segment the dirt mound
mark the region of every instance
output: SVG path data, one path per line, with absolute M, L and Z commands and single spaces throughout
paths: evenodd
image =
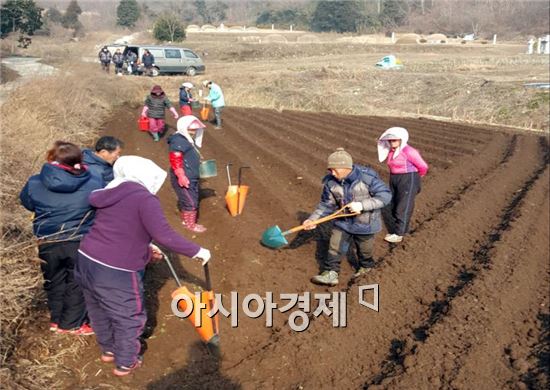
M 287 39 L 283 35 L 277 34 L 270 34 L 262 38 L 262 42 L 265 43 L 287 43 Z
M 333 327 L 333 317 L 309 315 L 309 328 L 303 332 L 293 332 L 288 325 L 290 311 L 284 314 L 274 310 L 272 327 L 265 327 L 266 316 L 251 320 L 238 310 L 239 327 L 232 327 L 228 318 L 221 317 L 222 356 L 208 355 L 188 321 L 175 318 L 170 311 L 170 293 L 176 288 L 164 263 L 151 266 L 145 274 L 150 338 L 143 368 L 125 382 L 113 378 L 98 359 L 99 351 L 93 340 L 66 367 L 74 373 L 63 380 L 67 388 L 111 386 L 121 389 L 212 388 L 397 388 L 546 388 L 548 378 L 543 363 L 548 327 L 548 261 L 549 209 L 548 144 L 546 138 L 419 119 L 368 117 L 253 109 L 225 108 L 223 131 L 208 125 L 202 152 L 205 159 L 217 159 L 219 176 L 202 182 L 201 220 L 208 228 L 208 233 L 193 238 L 214 252 L 211 268 L 215 292 L 221 293 L 228 309 L 232 291 L 239 291 L 239 305 L 246 294 L 273 292 L 277 303 L 280 293 L 320 293 L 341 292 L 347 299 L 347 327 Z M 352 279 L 352 267 L 343 260 L 339 287 L 329 289 L 311 285 L 308 278 L 318 271 L 316 260 L 327 252 L 327 227 L 288 236 L 291 245 L 276 251 L 262 247 L 258 241 L 265 228 L 276 224 L 285 229 L 299 224 L 318 203 L 328 153 L 343 145 L 359 164 L 369 164 L 387 180 L 386 167 L 378 162 L 375 143 L 377 136 L 390 126 L 404 126 L 410 131 L 410 143 L 421 151 L 431 168 L 418 198 L 411 233 L 400 246 L 387 246 L 380 233 L 375 240 L 377 268 L 361 279 Z M 138 153 L 168 168 L 167 148 L 163 142 L 157 143 L 136 129 L 138 110 L 127 109 L 115 114 L 104 131 L 125 140 L 127 154 Z M 251 187 L 244 213 L 233 219 L 224 208 L 224 194 L 228 183 L 222 171 L 226 162 L 233 163 L 233 178 L 239 166 L 250 165 L 242 180 Z M 378 283 L 380 290 L 380 309 L 378 313 L 358 304 L 359 286 Z M 191 237 L 179 224 L 173 192 L 167 182 L 158 194 L 171 224 L 185 235 Z M 174 264 L 186 284 L 201 285 L 201 266 L 184 258 Z M 316 310 L 318 301 L 313 301 L 311 311 Z
M 421 36 L 417 34 L 406 34 L 399 36 L 396 42 L 398 44 L 415 44 L 420 43 Z
M 197 32 L 201 31 L 201 27 L 197 25 L 188 25 L 186 29 L 187 32 Z
M 447 37 L 443 34 L 432 34 L 430 35 L 429 35 L 425 38 L 428 44 L 429 43 L 446 43 L 448 42 Z

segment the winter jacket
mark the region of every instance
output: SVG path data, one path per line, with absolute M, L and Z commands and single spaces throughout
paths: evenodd
M 148 55 L 143 54 L 142 57 L 142 62 L 145 67 L 148 68 L 153 66 L 155 62 L 155 59 L 153 55 L 152 54 Z
M 382 227 L 380 209 L 391 202 L 391 191 L 373 169 L 358 165 L 353 165 L 352 171 L 347 177 L 340 181 L 330 174 L 323 179 L 323 189 L 321 200 L 316 209 L 307 219 L 314 220 L 329 215 L 350 202 L 361 202 L 363 206 L 363 211 L 357 216 L 336 219 L 334 225 L 338 228 L 351 234 L 357 234 L 362 235 L 378 233 Z
M 133 182 L 125 182 L 113 188 L 96 191 L 91 194 L 89 198 L 91 204 L 97 208 L 96 217 L 93 227 L 81 242 L 79 251 L 91 259 L 106 266 L 127 271 L 140 271 L 144 269 L 151 256 L 149 245 L 152 240 L 171 251 L 192 257 L 198 253 L 200 246 L 182 237 L 172 229 L 165 218 L 159 199 L 140 184 Z
M 102 63 L 110 63 L 112 56 L 110 51 L 108 50 L 101 50 L 98 55 L 99 59 Z
M 189 180 L 198 180 L 199 178 L 200 156 L 197 150 L 185 137 L 177 133 L 170 136 L 167 141 L 169 145 L 169 152 L 181 152 L 183 155 L 183 167 L 185 174 Z
M 133 52 L 132 51 L 128 51 L 128 53 L 126 55 L 126 60 L 129 64 L 134 63 L 135 63 L 137 59 L 137 55 Z
M 179 98 L 179 102 L 180 106 L 186 105 L 190 105 L 191 104 L 190 99 L 192 99 L 192 96 L 190 92 L 186 91 L 187 90 L 183 87 L 180 87 Z
M 25 208 L 35 213 L 33 221 L 33 230 L 36 237 L 52 240 L 80 240 L 82 235 L 89 231 L 94 217 L 94 211 L 90 205 L 88 199 L 89 194 L 94 190 L 102 188 L 102 182 L 88 171 L 75 175 L 59 166 L 48 163 L 43 165 L 40 174 L 30 177 L 20 194 L 20 201 Z
M 90 149 L 83 149 L 83 162 L 87 167 L 91 174 L 99 179 L 102 183 L 102 187 L 103 187 L 113 180 L 113 169 L 112 165 L 97 155 Z
M 212 107 L 215 108 L 224 107 L 225 105 L 224 96 L 220 86 L 214 83 L 210 83 L 210 89 L 209 94 L 207 98 L 211 103 Z
M 114 64 L 123 64 L 124 60 L 124 55 L 123 57 L 122 53 L 116 53 L 112 56 L 112 60 Z
M 401 150 L 399 154 L 394 158 L 395 150 L 390 150 L 388 154 L 387 163 L 391 174 L 401 174 L 414 172 L 418 172 L 421 177 L 425 176 L 428 170 L 428 165 L 422 158 L 419 152 L 414 148 L 409 145 L 405 145 Z
M 164 94 L 159 97 L 153 97 L 149 94 L 147 97 L 144 104 L 148 107 L 147 116 L 151 118 L 161 119 L 165 119 L 165 109 L 169 109 L 173 106 L 171 102 Z

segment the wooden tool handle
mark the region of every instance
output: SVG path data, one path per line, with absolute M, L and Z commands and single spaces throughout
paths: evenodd
M 360 212 L 352 213 L 341 213 L 347 208 L 348 208 L 351 203 L 345 205 L 334 213 L 319 219 L 311 221 L 312 225 L 317 225 L 334 219 L 339 218 L 354 216 L 360 214 Z M 297 232 L 305 229 L 305 225 L 301 225 L 290 229 L 282 233 L 283 236 L 288 234 Z

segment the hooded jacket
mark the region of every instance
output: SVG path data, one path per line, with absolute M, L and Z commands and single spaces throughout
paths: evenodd
M 391 174 L 402 174 L 416 172 L 422 177 L 425 176 L 428 170 L 428 164 L 424 161 L 419 152 L 408 144 L 409 135 L 406 129 L 399 127 L 393 127 L 386 130 L 380 137 L 377 144 L 379 160 L 381 162 L 387 159 L 387 164 Z M 389 139 L 401 139 L 401 144 L 396 150 L 391 149 Z
M 210 90 L 206 100 L 210 101 L 213 108 L 218 108 L 223 107 L 225 106 L 225 102 L 223 93 L 220 86 L 212 82 L 210 85 Z
M 149 244 L 152 240 L 172 251 L 191 257 L 195 256 L 200 251 L 200 246 L 182 237 L 172 229 L 165 218 L 159 200 L 155 195 L 162 185 L 167 173 L 150 160 L 137 156 L 122 156 L 114 164 L 115 179 L 104 189 L 95 191 L 90 195 L 90 203 L 97 208 L 96 219 L 92 228 L 81 243 L 79 251 L 92 260 L 112 268 L 127 271 L 139 271 L 144 269 L 151 256 Z
M 83 163 L 87 166 L 88 170 L 91 174 L 99 179 L 102 183 L 102 187 L 108 184 L 114 178 L 112 165 L 100 157 L 95 154 L 91 149 L 83 149 Z
M 87 233 L 91 226 L 94 216 L 94 212 L 88 200 L 89 193 L 102 187 L 102 182 L 88 171 L 76 175 L 59 166 L 47 162 L 42 168 L 40 174 L 31 176 L 20 193 L 20 200 L 23 206 L 34 213 L 33 230 L 36 237 L 51 240 L 72 240 L 77 241 L 81 239 L 83 234 Z
M 348 176 L 341 181 L 337 179 L 331 174 L 327 175 L 323 180 L 323 189 L 321 200 L 316 209 L 307 219 L 314 220 L 329 215 L 350 202 L 361 202 L 363 206 L 363 211 L 359 215 L 350 217 L 335 219 L 334 226 L 348 233 L 364 235 L 369 234 L 374 234 L 380 231 L 382 227 L 380 209 L 390 203 L 392 197 L 390 189 L 384 183 L 373 169 L 358 165 L 353 165 L 352 170 Z

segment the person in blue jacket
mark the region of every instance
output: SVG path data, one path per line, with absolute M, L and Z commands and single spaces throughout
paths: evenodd
M 354 215 L 335 220 L 330 240 L 328 255 L 325 262 L 321 267 L 321 273 L 310 280 L 314 283 L 331 286 L 337 285 L 340 268 L 341 257 L 347 253 L 352 242 L 356 248 L 359 265 L 355 276 L 359 276 L 369 271 L 374 265 L 373 252 L 374 236 L 382 229 L 381 214 L 381 209 L 390 203 L 392 195 L 390 190 L 373 169 L 353 163 L 352 156 L 342 148 L 338 149 L 328 157 L 328 167 L 329 174 L 324 177 L 321 200 L 316 209 L 303 223 L 307 231 L 316 227 L 313 221 L 333 213 L 347 204 L 346 212 Z
M 221 87 L 217 84 L 209 80 L 204 80 L 202 83 L 204 87 L 209 89 L 209 94 L 205 99 L 211 104 L 215 114 L 215 129 L 222 129 L 222 122 L 221 115 L 222 111 L 225 106 L 225 102 L 223 93 Z
M 113 165 L 120 156 L 120 154 L 124 145 L 122 141 L 112 136 L 103 136 L 98 139 L 95 145 L 95 150 L 87 149 L 83 149 L 83 162 L 91 174 L 101 179 L 103 184 L 103 187 L 113 180 Z
M 47 161 L 42 167 L 40 174 L 31 176 L 20 193 L 20 201 L 25 208 L 34 213 L 33 224 L 33 231 L 38 240 L 39 258 L 43 261 L 41 266 L 50 314 L 50 331 L 79 335 L 92 335 L 93 331 L 87 322 L 87 314 L 82 290 L 74 279 L 74 267 L 77 260 L 80 241 L 91 227 L 95 213 L 88 200 L 89 193 L 103 187 L 101 180 L 90 173 L 83 164 L 80 147 L 68 142 L 56 141 L 47 154 Z

